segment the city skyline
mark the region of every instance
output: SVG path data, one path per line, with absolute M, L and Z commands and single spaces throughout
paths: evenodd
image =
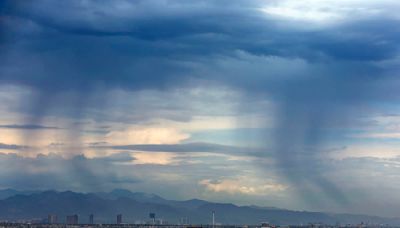
M 295 211 L 282 208 L 260 207 L 255 205 L 239 206 L 229 203 L 219 203 L 195 199 L 180 201 L 165 198 L 152 194 L 148 194 L 120 189 L 116 189 L 110 192 L 103 192 L 83 193 L 67 191 L 63 192 L 50 191 L 36 192 L 15 192 L 14 195 L 4 196 L 4 190 L 0 191 L 0 225 L 7 223 L 13 226 L 34 224 L 65 225 L 79 225 L 83 226 L 105 224 L 113 224 L 117 226 L 160 225 L 169 226 L 167 225 L 188 227 L 203 224 L 210 227 L 233 226 L 238 226 L 242 227 L 246 225 L 258 226 L 269 226 L 261 224 L 269 224 L 283 227 L 315 224 L 319 226 L 330 226 L 341 227 L 345 226 L 382 227 L 392 226 L 397 227 L 400 223 L 400 218 L 377 217 L 377 216 L 354 214 L 338 214 L 327 212 Z

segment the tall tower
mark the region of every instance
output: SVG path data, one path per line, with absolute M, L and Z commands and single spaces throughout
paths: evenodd
M 212 211 L 212 227 L 215 228 L 215 211 Z
M 117 217 L 117 224 L 122 224 L 122 214 L 118 214 Z
M 89 216 L 89 224 L 94 224 L 94 216 L 95 215 L 91 214 Z
M 149 216 L 152 221 L 152 222 L 154 226 L 155 222 L 156 214 L 154 213 L 150 213 Z

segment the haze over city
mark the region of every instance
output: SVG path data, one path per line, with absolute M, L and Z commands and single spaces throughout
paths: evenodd
M 60 1 L 38 0 L 34 1 L 4 0 L 0 4 L 0 189 L 37 192 L 49 190 L 88 193 L 108 192 L 118 189 L 155 194 L 166 199 L 179 201 L 198 199 L 213 202 L 307 211 L 360 214 L 388 217 L 400 217 L 400 82 L 399 78 L 400 2 L 395 0 L 218 0 L 185 1 L 181 0 L 125 0 L 105 1 L 83 0 Z

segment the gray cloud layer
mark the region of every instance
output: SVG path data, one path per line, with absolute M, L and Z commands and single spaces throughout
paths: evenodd
M 15 150 L 19 150 L 29 148 L 26 146 L 12 144 L 8 144 L 0 143 L 0 149 Z
M 12 124 L 8 125 L 0 125 L 0 128 L 15 129 L 32 130 L 41 130 L 52 129 L 52 130 L 56 129 L 60 129 L 61 128 L 51 126 L 47 126 L 31 124 L 22 125 L 16 124 Z
M 2 168 L 1 177 L 2 180 L 0 185 L 4 187 L 12 186 L 21 189 L 84 189 L 89 190 L 110 188 L 110 184 L 115 183 L 132 183 L 137 182 L 137 178 L 122 173 L 114 170 L 115 166 L 112 162 L 131 161 L 133 158 L 126 155 L 118 155 L 109 157 L 94 159 L 89 159 L 83 156 L 77 156 L 70 159 L 65 159 L 57 155 L 39 155 L 34 158 L 26 158 L 13 154 L 0 154 L 0 163 Z

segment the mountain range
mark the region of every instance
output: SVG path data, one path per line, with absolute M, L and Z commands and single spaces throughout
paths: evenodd
M 58 222 L 64 222 L 67 215 L 78 214 L 80 223 L 88 223 L 89 214 L 94 214 L 95 223 L 116 223 L 116 214 L 122 214 L 124 223 L 144 222 L 149 220 L 149 213 L 155 213 L 157 218 L 176 224 L 183 220 L 193 224 L 210 224 L 212 211 L 215 211 L 217 223 L 226 224 L 259 224 L 266 221 L 279 225 L 293 225 L 313 223 L 339 224 L 357 224 L 362 222 L 366 223 L 400 225 L 400 218 L 385 218 L 376 216 L 347 214 L 338 214 L 318 212 L 298 211 L 267 207 L 247 206 L 239 206 L 227 203 L 217 203 L 196 199 L 181 201 L 165 199 L 157 195 L 139 192 L 133 192 L 122 189 L 116 189 L 110 192 L 83 193 L 68 191 L 61 192 L 55 191 L 19 191 L 11 189 L 0 190 L 0 220 L 15 221 L 25 219 L 45 219 L 50 214 L 58 215 Z

